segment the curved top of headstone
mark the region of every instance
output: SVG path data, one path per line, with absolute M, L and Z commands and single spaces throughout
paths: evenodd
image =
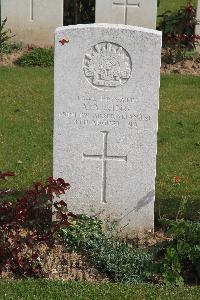
M 147 33 L 149 33 L 161 36 L 162 34 L 162 32 L 157 30 L 140 27 L 128 25 L 118 24 L 100 23 L 97 23 L 93 24 L 81 24 L 73 25 L 58 27 L 55 32 L 59 32 L 64 31 L 70 29 L 91 29 L 95 28 L 114 29 L 118 30 L 121 29 L 140 32 Z

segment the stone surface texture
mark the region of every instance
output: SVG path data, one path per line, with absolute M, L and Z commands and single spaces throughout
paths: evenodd
M 160 71 L 161 43 L 161 33 L 153 30 L 123 25 L 101 24 L 62 27 L 57 29 L 55 40 L 55 94 L 54 127 L 54 178 L 62 177 L 72 185 L 67 197 L 68 208 L 76 213 L 84 213 L 97 216 L 103 219 L 105 224 L 116 224 L 115 230 L 123 236 L 132 236 L 137 232 L 152 231 L 154 224 L 154 209 L 155 187 L 157 140 Z
M 199 23 L 199 25 L 196 25 L 195 32 L 195 34 L 200 35 L 200 0 L 198 0 L 197 7 L 197 16 L 196 17 Z M 198 52 L 200 53 L 200 41 L 199 44 L 197 47 Z
M 143 27 L 152 29 L 156 29 L 157 4 L 157 0 L 96 0 L 96 23 L 112 23 L 130 25 Z
M 8 18 L 7 23 L 7 28 L 10 28 L 15 36 L 12 40 L 19 42 L 23 42 L 25 45 L 48 46 L 53 46 L 54 42 L 54 33 L 56 28 L 63 25 L 63 0 L 10 0 L 1 0 L 1 20 Z

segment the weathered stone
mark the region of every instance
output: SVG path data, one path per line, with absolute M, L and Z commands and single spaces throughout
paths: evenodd
M 96 23 L 111 23 L 131 25 L 154 29 L 156 28 L 157 6 L 157 0 L 96 0 Z
M 158 109 L 160 70 L 161 33 L 153 30 L 122 25 L 96 24 L 92 25 L 81 25 L 58 28 L 56 32 L 55 43 L 55 106 L 54 129 L 54 178 L 62 177 L 72 185 L 67 197 L 69 209 L 77 213 L 96 214 L 105 221 L 109 220 L 110 224 L 115 221 L 122 230 L 121 235 L 132 236 L 135 232 L 153 230 L 157 140 Z
M 197 26 L 196 24 L 195 33 L 195 34 L 200 36 L 200 4 L 200 0 L 198 0 L 197 9 L 197 15 L 196 16 L 197 20 L 199 23 Z M 199 43 L 197 47 L 198 52 L 200 53 L 200 41 L 199 39 Z
M 53 46 L 54 42 L 54 33 L 56 28 L 63 25 L 63 0 L 10 0 L 1 0 L 1 20 L 8 18 L 6 26 L 10 28 L 15 36 L 12 40 L 26 44 L 34 45 L 39 46 Z

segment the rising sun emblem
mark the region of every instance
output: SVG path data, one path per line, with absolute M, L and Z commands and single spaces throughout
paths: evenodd
M 99 88 L 107 89 L 117 87 L 122 85 L 127 82 L 131 75 L 132 67 L 131 60 L 130 56 L 126 50 L 119 45 L 110 42 L 103 42 L 105 43 L 100 43 L 94 46 L 89 50 L 85 56 L 83 65 L 84 73 L 88 81 L 93 85 Z

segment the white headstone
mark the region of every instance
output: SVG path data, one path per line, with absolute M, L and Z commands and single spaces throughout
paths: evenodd
M 1 0 L 1 18 L 3 21 L 7 16 L 7 27 L 10 28 L 15 36 L 12 40 L 19 42 L 23 42 L 25 44 L 29 44 L 39 46 L 53 46 L 54 42 L 54 33 L 56 28 L 63 25 L 63 0 L 10 0 Z
M 200 0 L 198 0 L 197 9 L 197 14 L 196 16 L 198 23 L 199 21 L 199 25 L 196 25 L 195 33 L 196 35 L 200 35 Z M 200 42 L 199 40 L 199 46 L 198 44 L 197 48 L 200 53 Z
M 153 230 L 157 140 L 161 44 L 161 33 L 157 31 L 122 25 L 99 24 L 81 25 L 58 28 L 56 32 L 55 43 L 55 105 L 54 128 L 54 178 L 62 177 L 72 185 L 67 197 L 67 202 L 70 209 L 77 213 L 95 214 L 104 220 L 117 221 L 119 229 L 124 227 L 122 234 L 131 236 L 136 232 L 148 230 Z
M 147 28 L 156 29 L 157 5 L 157 0 L 96 0 L 96 23 L 112 23 L 130 25 L 138 26 Z

